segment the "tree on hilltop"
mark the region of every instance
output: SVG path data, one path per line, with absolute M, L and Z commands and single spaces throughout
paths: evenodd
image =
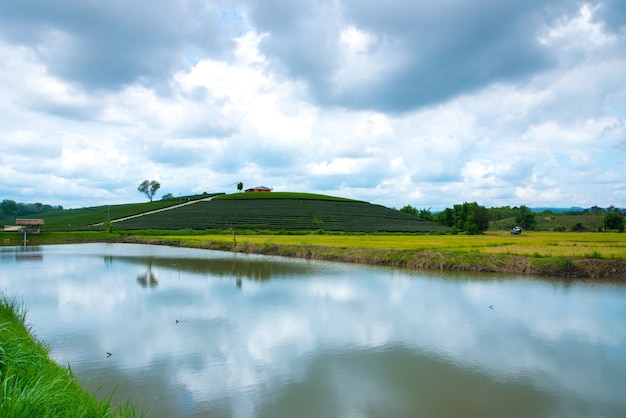
M 137 188 L 138 191 L 147 196 L 151 203 L 154 196 L 158 189 L 161 187 L 160 183 L 155 180 L 144 180 Z
M 429 221 L 434 221 L 434 219 L 431 211 L 429 207 L 429 209 L 422 208 L 424 209 L 418 209 L 410 205 L 406 205 L 400 209 L 400 211 L 414 216 L 421 219 Z
M 400 209 L 400 211 L 414 216 L 417 217 L 418 217 L 419 213 L 417 209 L 410 205 L 406 205 Z

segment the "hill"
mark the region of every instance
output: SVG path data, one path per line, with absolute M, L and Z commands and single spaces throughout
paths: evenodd
M 536 225 L 534 231 L 553 231 L 557 232 L 568 231 L 599 231 L 603 230 L 603 218 L 602 213 L 597 214 L 588 212 L 582 212 L 575 214 L 542 212 L 535 214 Z M 512 217 L 490 222 L 490 230 L 509 230 L 516 225 L 516 219 Z M 576 229 L 578 225 L 579 229 Z
M 72 209 L 62 209 L 33 215 L 17 216 L 23 218 L 35 218 L 44 219 L 45 223 L 44 229 L 48 231 L 57 231 L 82 229 L 91 225 L 101 223 L 109 219 L 113 220 L 179 205 L 184 202 L 192 201 L 217 195 L 215 194 L 202 194 L 198 195 L 181 196 L 177 198 L 161 200 L 150 202 L 126 204 L 114 205 L 106 205 Z M 14 225 L 16 216 L 1 218 L 0 225 Z
M 531 212 L 539 213 L 540 212 L 564 213 L 568 212 L 572 213 L 579 212 L 583 212 L 585 209 L 581 207 L 577 206 L 573 206 L 568 208 L 550 207 L 536 207 L 530 208 Z
M 327 231 L 360 232 L 429 232 L 446 231 L 447 228 L 383 206 L 360 201 L 323 195 L 281 192 L 269 193 L 242 193 L 218 196 L 211 200 L 173 208 L 169 210 L 116 222 L 115 230 L 135 230 L 156 229 L 173 230 L 189 228 L 199 230 L 224 229 L 234 228 L 246 230 Z

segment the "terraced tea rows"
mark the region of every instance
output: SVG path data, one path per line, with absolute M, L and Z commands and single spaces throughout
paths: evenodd
M 44 219 L 45 223 L 44 229 L 48 231 L 79 230 L 88 226 L 100 223 L 109 219 L 116 219 L 174 206 L 178 205 L 184 202 L 202 199 L 213 195 L 208 194 L 185 196 L 173 199 L 159 200 L 151 202 L 128 204 L 98 206 L 74 209 L 69 209 L 51 212 L 35 217 Z M 10 218 L 3 221 L 7 225 L 11 225 L 15 223 L 15 218 Z
M 239 198 L 233 199 L 221 198 L 199 203 L 116 223 L 115 229 L 122 230 L 153 229 L 183 229 L 188 228 L 202 230 L 232 228 L 258 230 L 316 230 L 358 232 L 435 232 L 445 228 L 399 211 L 361 201 L 307 198 L 303 199 L 281 198 L 260 198 L 256 197 L 251 199 Z

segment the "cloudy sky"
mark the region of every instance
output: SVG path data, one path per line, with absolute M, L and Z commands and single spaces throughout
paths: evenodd
M 67 208 L 144 201 L 136 188 L 143 179 L 156 179 L 163 185 L 156 198 L 165 193 L 234 192 L 239 181 L 246 187 L 265 185 L 277 191 L 301 191 L 350 197 L 397 208 L 407 205 L 438 210 L 469 200 L 485 206 L 626 206 L 626 2 L 619 0 L 576 1 L 570 0 L 378 0 L 161 0 L 156 8 L 154 1 L 8 0 L 0 2 L 0 199 L 63 205 Z

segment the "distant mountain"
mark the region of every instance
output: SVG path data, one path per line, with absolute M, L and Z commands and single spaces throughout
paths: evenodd
M 537 212 L 550 211 L 555 213 L 572 212 L 581 212 L 586 209 L 585 208 L 574 206 L 567 208 L 543 207 L 541 207 L 531 208 L 531 212 Z

